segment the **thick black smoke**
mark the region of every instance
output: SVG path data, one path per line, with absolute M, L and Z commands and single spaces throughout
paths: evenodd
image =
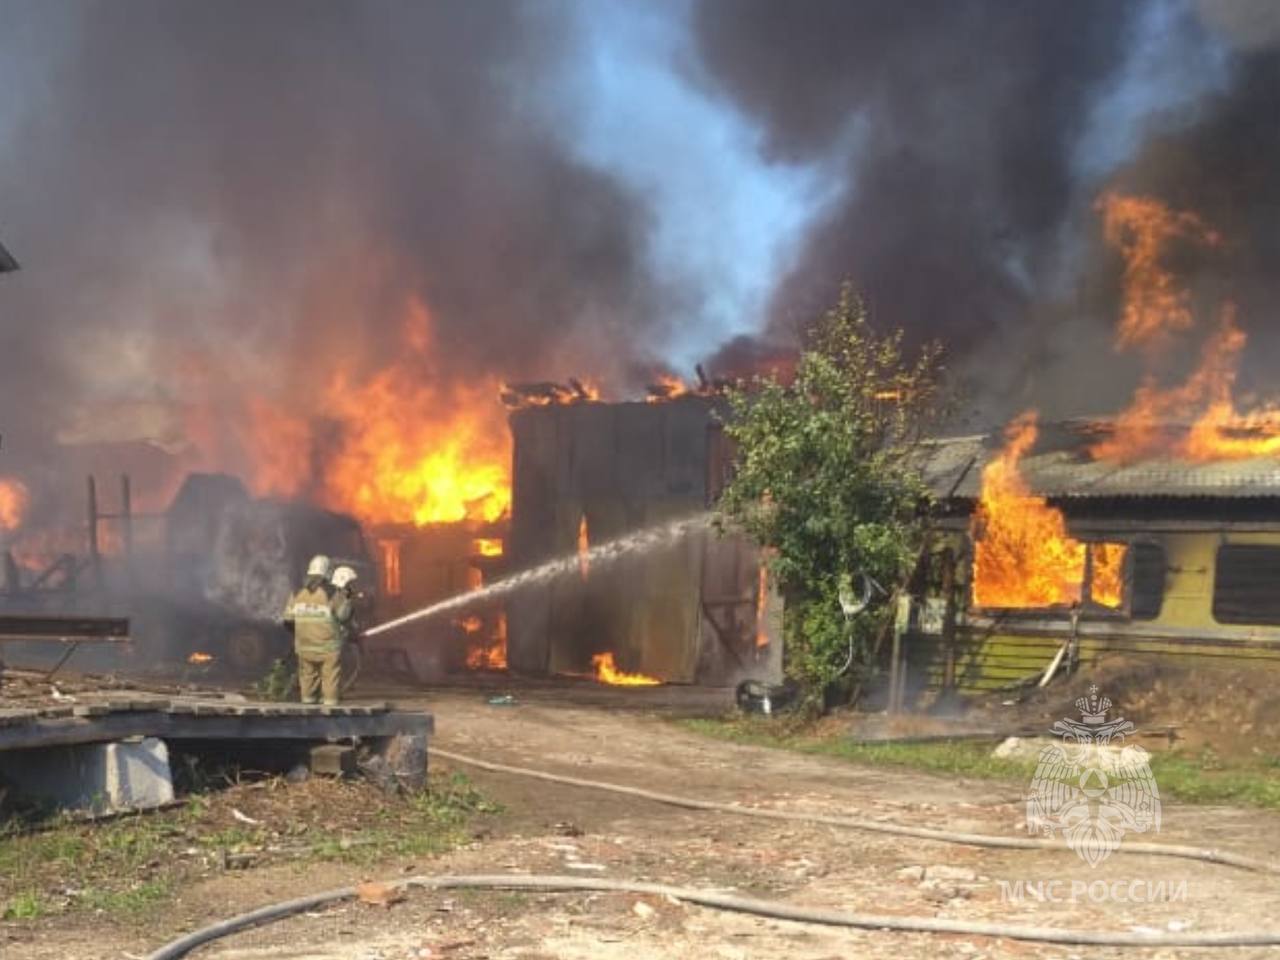
M 159 439 L 177 445 L 197 443 L 235 469 L 247 395 L 267 396 L 291 413 L 305 414 L 341 356 L 370 371 L 393 358 L 413 364 L 420 382 L 447 385 L 487 373 L 513 378 L 592 373 L 604 379 L 646 350 L 674 292 L 645 263 L 650 211 L 618 182 L 575 161 L 537 100 L 537 83 L 563 56 L 565 22 L 557 6 L 459 1 L 433 3 L 139 0 L 131 3 L 0 4 L 0 111 L 0 232 L 24 268 L 0 282 L 0 403 L 8 464 L 62 436 Z M 431 313 L 421 331 L 405 334 L 415 299 Z M 406 357 L 406 341 L 426 344 L 419 358 Z
M 981 374 L 981 399 L 995 416 L 1025 404 L 1047 406 L 1059 414 L 1103 412 L 1133 386 L 1131 377 L 1097 375 L 1118 309 L 1117 259 L 1100 247 L 1100 224 L 1091 207 L 1102 190 L 1113 184 L 1195 210 L 1231 238 L 1232 247 L 1204 268 L 1232 274 L 1243 300 L 1275 300 L 1280 152 L 1280 112 L 1274 4 L 1204 1 L 1200 6 L 1080 0 L 1067 3 L 1006 3 L 999 0 L 918 0 L 900 5 L 867 0 L 811 0 L 802 4 L 705 0 L 697 7 L 696 32 L 712 82 L 764 123 L 767 151 L 780 159 L 831 164 L 845 188 L 777 288 L 771 317 L 776 334 L 814 315 L 847 277 L 864 290 L 873 314 L 920 337 L 939 337 Z M 1079 162 L 1099 104 L 1117 89 L 1141 42 L 1204 49 L 1227 39 L 1226 87 L 1170 117 L 1137 116 L 1137 158 L 1122 171 Z M 1163 35 L 1143 37 L 1144 17 L 1163 12 Z M 1117 142 L 1135 138 L 1135 129 L 1103 131 Z

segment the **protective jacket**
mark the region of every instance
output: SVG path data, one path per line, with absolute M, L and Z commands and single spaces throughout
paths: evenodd
M 312 590 L 305 586 L 292 596 L 286 606 L 283 618 L 294 623 L 294 646 L 297 653 L 305 655 L 324 655 L 341 652 L 341 637 L 337 607 L 342 603 L 336 597 L 331 599 L 322 585 Z

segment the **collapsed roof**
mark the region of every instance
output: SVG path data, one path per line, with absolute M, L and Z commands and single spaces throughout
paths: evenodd
M 1280 456 L 1195 462 L 1171 455 L 1130 461 L 1094 460 L 1089 448 L 1110 434 L 1110 424 L 1103 421 L 1071 421 L 1041 425 L 1036 445 L 1019 462 L 1019 472 L 1034 494 L 1056 499 L 1173 497 L 1246 498 L 1280 498 Z M 977 500 L 980 493 L 983 466 L 1000 453 L 1005 441 L 999 432 L 926 440 L 923 475 L 936 495 L 946 500 Z M 1172 438 L 1186 432 L 1187 427 L 1173 424 L 1162 427 Z

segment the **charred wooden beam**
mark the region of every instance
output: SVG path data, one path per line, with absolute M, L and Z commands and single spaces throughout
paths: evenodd
M 0 639 L 40 639 L 73 640 L 98 639 L 106 640 L 127 639 L 129 635 L 129 620 L 125 618 L 109 618 L 62 616 L 23 616 L 5 615 L 0 617 Z

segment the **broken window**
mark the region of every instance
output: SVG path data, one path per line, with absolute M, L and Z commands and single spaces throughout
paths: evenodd
M 1256 624 L 1280 625 L 1280 559 L 1280 547 L 1257 545 L 1226 545 L 1219 548 L 1217 555 L 1213 599 L 1213 617 L 1220 623 Z
M 976 557 L 975 604 L 980 607 L 1018 609 L 1063 608 L 1079 603 L 1084 606 L 1119 612 L 1125 608 L 1129 545 L 1121 542 L 1084 542 L 1067 538 L 1036 545 L 1044 549 L 1032 549 L 1024 542 L 1015 557 L 1024 559 L 1031 554 L 1045 562 L 989 564 L 983 570 L 981 549 Z M 993 574 L 993 567 L 1003 571 L 1003 580 Z

